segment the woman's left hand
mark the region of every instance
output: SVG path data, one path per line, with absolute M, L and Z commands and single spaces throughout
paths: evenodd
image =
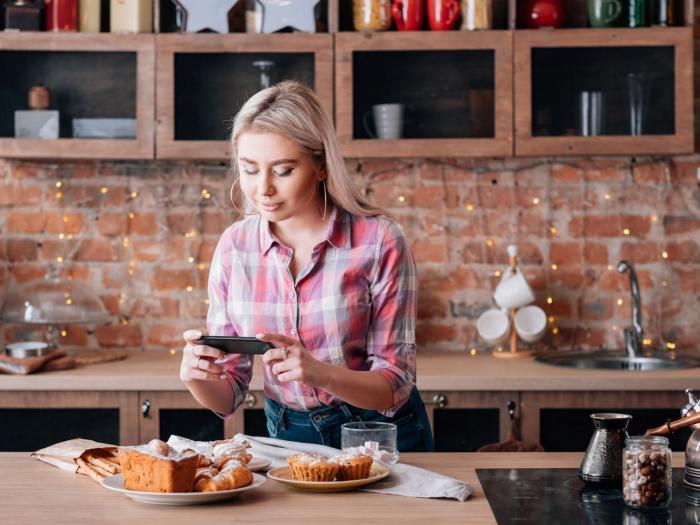
M 298 381 L 313 387 L 321 387 L 324 379 L 327 375 L 325 370 L 328 365 L 315 359 L 305 347 L 297 340 L 287 336 L 279 334 L 264 333 L 255 335 L 258 339 L 271 343 L 279 347 L 268 350 L 263 356 L 263 361 L 266 365 L 270 365 L 273 374 L 279 382 Z

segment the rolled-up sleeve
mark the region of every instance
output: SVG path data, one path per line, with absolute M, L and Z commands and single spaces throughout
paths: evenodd
M 233 244 L 230 237 L 230 231 L 226 230 L 220 239 L 213 256 L 208 279 L 208 292 L 209 304 L 207 316 L 207 329 L 209 335 L 238 336 L 230 317 L 228 307 L 228 292 L 232 269 L 233 253 Z M 233 409 L 227 414 L 215 413 L 224 419 L 229 419 L 243 402 L 248 391 L 253 369 L 253 360 L 249 355 L 231 354 L 227 358 L 224 368 L 226 379 L 232 387 L 234 402 Z
M 367 338 L 368 359 L 371 363 L 370 370 L 378 372 L 387 379 L 393 393 L 393 406 L 381 413 L 389 417 L 393 416 L 407 400 L 415 383 L 416 363 L 416 352 L 415 331 L 417 304 L 417 284 L 416 265 L 409 247 L 399 225 L 389 221 L 377 247 L 377 254 L 370 289 L 372 304 L 372 316 Z

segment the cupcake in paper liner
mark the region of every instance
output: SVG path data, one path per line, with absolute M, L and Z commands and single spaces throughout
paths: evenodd
M 363 479 L 369 477 L 370 471 L 373 463 L 373 459 L 370 455 L 364 454 L 346 454 L 335 456 L 332 461 L 338 464 L 338 472 L 336 477 L 340 481 Z
M 323 456 L 305 453 L 299 453 L 291 455 L 287 460 L 289 465 L 296 480 L 307 481 L 334 481 L 339 468 L 338 464 Z

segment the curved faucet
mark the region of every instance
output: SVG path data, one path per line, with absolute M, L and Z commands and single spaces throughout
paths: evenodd
M 636 273 L 631 263 L 625 260 L 621 260 L 617 266 L 618 273 L 628 273 L 632 300 L 632 326 L 624 328 L 624 333 L 625 347 L 630 358 L 634 358 L 642 349 L 643 332 L 641 316 L 641 296 Z

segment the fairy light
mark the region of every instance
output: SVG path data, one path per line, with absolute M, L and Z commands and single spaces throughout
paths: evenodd
M 61 330 L 60 334 L 62 337 L 66 337 L 68 334 L 68 332 L 64 329 L 62 330 Z
M 488 239 L 486 242 L 486 245 L 490 248 L 492 248 L 494 245 L 494 241 L 492 239 Z
M 500 277 L 501 275 L 501 271 L 497 270 L 494 272 L 494 276 L 496 277 Z
M 205 298 L 204 300 L 203 298 L 203 303 L 207 305 L 209 304 L 209 299 Z
M 188 256 L 188 261 L 189 263 L 193 263 L 194 261 L 194 257 L 190 256 L 189 258 Z
M 202 195 L 205 199 L 209 199 L 211 198 L 211 194 L 206 188 L 202 190 Z
M 661 283 L 663 287 L 666 287 L 668 283 L 666 280 L 663 280 L 662 283 Z
M 548 319 L 548 321 L 550 324 L 554 322 L 555 321 L 555 317 L 553 316 L 549 316 Z
M 203 263 L 199 263 L 197 266 L 199 270 L 204 270 L 206 267 L 207 266 Z
M 497 346 L 496 349 L 497 352 L 501 352 L 503 351 L 503 347 L 501 346 Z
M 664 259 L 668 259 L 668 255 L 667 251 L 663 251 L 661 255 L 662 258 Z
M 57 188 L 61 188 L 62 187 L 62 183 L 61 181 L 57 181 L 55 184 L 56 189 Z
M 406 201 L 405 196 L 401 195 L 398 196 L 398 201 L 402 203 Z
M 556 327 L 553 327 L 551 331 L 553 335 L 557 335 L 559 332 L 559 328 L 555 326 Z
M 106 194 L 108 192 L 108 188 L 106 187 L 101 187 L 100 191 L 102 194 Z
M 623 234 L 627 236 L 628 235 L 630 235 L 630 230 L 628 228 L 624 228 L 623 230 Z
M 556 227 L 550 227 L 550 234 L 554 236 L 555 235 L 559 232 L 558 231 Z
M 606 200 L 610 200 L 611 197 L 609 193 L 605 193 L 604 195 L 604 199 Z
M 129 324 L 129 320 L 125 318 L 123 318 L 121 322 L 122 322 L 122 325 L 127 325 Z
M 676 348 L 676 343 L 674 342 L 667 342 L 665 345 L 665 347 L 669 350 L 675 350 Z
M 130 219 L 134 219 L 135 215 L 133 212 L 131 212 L 128 214 L 128 218 Z
M 129 237 L 125 236 L 123 239 L 122 243 L 125 248 L 129 246 Z
M 169 351 L 170 355 L 175 355 L 177 352 L 177 350 L 173 348 L 170 348 Z
M 540 200 L 539 198 L 535 197 L 534 199 L 533 197 L 532 203 L 535 205 L 539 204 Z
M 623 304 L 623 300 L 622 298 L 618 298 L 617 301 L 616 300 L 618 306 L 622 306 Z
M 187 232 L 184 234 L 185 238 L 190 238 L 194 236 L 195 235 L 195 231 L 193 230 L 189 230 L 191 231 Z
M 70 305 L 72 304 L 72 300 L 73 299 L 69 298 L 67 300 L 66 298 L 65 304 Z
M 652 343 L 652 339 L 650 338 L 644 338 L 642 342 L 644 346 L 650 346 Z
M 613 270 L 613 267 L 610 263 L 607 267 L 607 268 L 609 271 Z
M 64 223 L 68 223 L 69 221 L 69 217 L 67 216 L 63 216 L 63 221 Z
M 555 271 L 558 269 L 558 265 L 556 264 L 552 264 L 551 267 L 552 270 Z
M 130 196 L 133 200 L 134 199 L 138 196 L 138 192 L 134 191 L 133 190 L 130 194 Z
M 71 234 L 70 233 L 67 237 L 68 240 L 72 240 L 73 239 L 73 235 Z
M 656 214 L 652 214 L 654 215 L 651 215 L 651 221 L 655 223 L 656 222 L 658 221 L 658 216 Z
M 189 284 L 186 288 L 187 293 L 188 292 L 191 292 L 193 289 L 194 288 L 190 285 Z
M 62 263 L 64 259 L 62 258 L 64 257 L 58 256 L 56 259 L 56 260 L 58 263 Z
M 465 207 L 467 211 L 471 212 L 474 211 L 474 207 L 473 204 L 469 203 L 465 205 Z
M 477 352 L 476 349 L 477 348 L 470 348 L 469 351 L 470 356 L 475 356 Z
M 57 200 L 61 200 L 63 196 L 63 193 L 59 191 L 57 192 L 56 192 L 55 196 Z
M 553 302 L 553 298 L 550 296 L 548 296 L 546 300 L 547 304 L 550 304 L 550 306 Z
M 65 236 L 64 233 L 60 233 L 58 236 L 58 237 L 60 240 L 64 239 Z

